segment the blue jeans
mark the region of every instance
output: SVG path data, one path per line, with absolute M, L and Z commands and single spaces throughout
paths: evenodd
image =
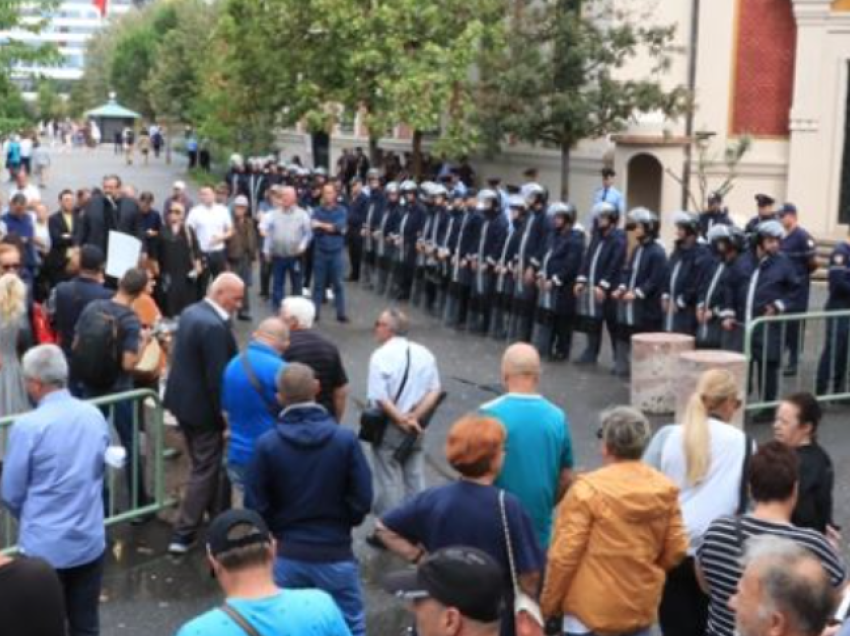
M 272 258 L 272 302 L 274 311 L 279 310 L 281 303 L 285 296 L 285 281 L 287 273 L 289 273 L 290 281 L 291 295 L 300 295 L 302 290 L 301 257 L 278 257 L 276 256 Z
M 332 597 L 342 613 L 353 636 L 365 636 L 365 616 L 358 565 L 354 560 L 323 563 L 300 561 L 277 556 L 274 565 L 274 581 L 281 588 L 292 589 L 317 588 L 326 592 Z
M 324 297 L 326 287 L 330 284 L 333 290 L 337 319 L 346 316 L 345 305 L 345 293 L 343 281 L 344 262 L 342 249 L 332 252 L 325 252 L 319 249 L 314 250 L 312 295 L 318 318 Z
M 99 603 L 104 563 L 104 554 L 92 562 L 69 568 L 57 569 L 57 574 L 62 585 L 65 603 L 65 608 L 69 627 L 68 636 L 99 636 Z

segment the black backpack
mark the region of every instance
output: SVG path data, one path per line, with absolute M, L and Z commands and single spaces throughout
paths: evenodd
M 119 378 L 122 370 L 122 357 L 120 347 L 121 343 L 119 317 L 109 309 L 110 300 L 95 300 L 84 309 L 77 322 L 76 334 L 72 348 L 72 357 L 71 364 L 73 377 L 91 389 L 105 390 L 111 388 Z

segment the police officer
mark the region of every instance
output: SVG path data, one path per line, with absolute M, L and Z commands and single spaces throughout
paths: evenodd
M 662 306 L 665 316 L 663 328 L 666 332 L 696 335 L 696 309 L 699 283 L 701 278 L 711 266 L 711 257 L 707 247 L 698 241 L 699 225 L 699 216 L 692 212 L 680 211 L 672 215 L 676 233 L 675 248 L 669 260 L 668 268 L 669 272 L 662 295 Z
M 793 266 L 787 256 L 780 252 L 780 246 L 784 231 L 779 221 L 771 220 L 760 224 L 755 231 L 755 266 L 747 282 L 737 287 L 734 300 L 735 315 L 743 325 L 749 325 L 757 318 L 776 315 L 786 312 L 799 284 Z M 763 323 L 755 328 L 752 337 L 752 351 L 754 368 L 758 373 L 762 399 L 769 402 L 777 399 L 779 368 L 782 350 L 782 329 L 778 324 Z M 756 415 L 756 421 L 770 421 L 773 414 L 767 410 Z M 726 329 L 729 317 L 723 322 Z
M 365 289 L 373 289 L 373 273 L 377 266 L 377 240 L 374 235 L 380 228 L 382 224 L 386 202 L 386 198 L 382 188 L 380 176 L 377 170 L 371 169 L 367 172 L 368 192 L 368 199 L 365 219 L 360 234 L 363 255 L 362 274 L 362 281 Z
M 471 259 L 471 267 L 472 279 L 468 320 L 468 331 L 485 336 L 489 328 L 493 290 L 495 283 L 494 268 L 501 253 L 507 230 L 507 224 L 501 211 L 501 201 L 497 190 L 484 189 L 479 194 L 479 200 L 482 204 L 480 211 L 482 218 L 474 253 Z
M 350 195 L 348 205 L 349 212 L 346 239 L 348 250 L 350 271 L 347 279 L 350 283 L 360 281 L 361 264 L 363 253 L 363 243 L 362 230 L 365 225 L 369 211 L 370 199 L 364 184 L 359 177 L 354 177 L 349 185 L 350 189 Z
M 400 189 L 402 197 L 402 214 L 395 242 L 398 250 L 396 254 L 392 296 L 395 300 L 404 301 L 410 299 L 417 254 L 416 247 L 424 221 L 425 213 L 423 208 L 418 199 L 419 189 L 414 181 L 406 180 L 401 184 Z
M 446 205 L 448 198 L 448 191 L 440 184 L 436 184 L 433 189 L 433 196 L 432 209 L 433 219 L 426 232 L 423 232 L 424 260 L 424 309 L 434 316 L 438 300 L 438 291 L 442 281 L 438 253 L 449 225 L 449 217 Z
M 478 212 L 488 205 L 486 201 L 480 199 L 470 188 L 467 192 L 463 215 L 456 240 L 452 247 L 452 270 L 445 315 L 445 325 L 462 330 L 466 328 L 472 280 L 471 262 L 476 252 L 477 242 L 482 222 L 482 215 Z
M 729 226 L 733 225 L 727 209 L 723 207 L 723 197 L 720 191 L 715 191 L 710 193 L 707 199 L 707 209 L 700 214 L 699 221 L 699 233 L 702 238 L 706 239 L 709 232 L 712 228 L 718 225 Z
M 718 349 L 722 347 L 722 313 L 725 294 L 725 284 L 736 262 L 747 249 L 747 240 L 743 231 L 731 225 L 716 224 L 708 231 L 707 239 L 713 258 L 712 266 L 702 278 L 699 285 L 697 308 L 697 325 L 696 344 L 698 348 Z
M 439 237 L 436 252 L 436 269 L 437 273 L 436 294 L 432 315 L 439 318 L 443 318 L 446 307 L 453 272 L 452 261 L 453 247 L 456 243 L 464 217 L 464 199 L 458 192 L 449 193 L 449 203 L 443 226 L 439 230 Z
M 850 347 L 850 318 L 843 317 L 827 319 L 825 344 L 819 362 L 816 385 L 816 395 L 828 395 L 831 386 L 832 394 L 846 393 L 847 358 Z M 836 246 L 829 259 L 828 283 L 829 294 L 825 308 L 828 311 L 850 310 L 850 235 L 844 241 Z
M 817 269 L 816 244 L 811 235 L 799 225 L 797 209 L 793 203 L 785 203 L 778 212 L 785 234 L 780 247 L 781 251 L 790 259 L 800 284 L 788 307 L 788 313 L 804 313 L 808 310 L 810 293 L 811 273 Z M 803 321 L 793 320 L 786 325 L 784 349 L 789 353 L 788 364 L 784 372 L 785 376 L 791 377 L 797 374 L 797 369 L 804 331 L 802 327 Z
M 513 194 L 509 198 L 510 223 L 502 250 L 494 270 L 495 278 L 490 334 L 494 339 L 501 340 L 507 338 L 507 327 L 514 290 L 516 266 L 516 259 L 527 209 L 525 197 L 519 194 Z
M 759 224 L 765 221 L 777 219 L 777 215 L 774 209 L 775 199 L 765 194 L 756 194 L 755 199 L 757 206 L 757 214 L 749 220 L 745 228 L 746 235 L 754 235 Z
M 528 214 L 522 232 L 517 257 L 517 275 L 515 282 L 514 299 L 508 336 L 509 340 L 518 340 L 531 343 L 537 299 L 537 274 L 541 266 L 548 233 L 548 220 L 546 215 L 547 191 L 536 182 L 525 186 Z
M 667 267 L 667 259 L 664 249 L 658 241 L 659 223 L 657 214 L 641 206 L 630 211 L 627 216 L 626 229 L 633 233 L 636 243 L 627 266 L 622 270 L 618 286 L 611 295 L 617 303 L 618 326 L 614 373 L 620 377 L 628 377 L 630 373 L 631 336 L 636 333 L 659 331 L 663 319 L 661 301 Z
M 574 205 L 556 202 L 549 206 L 547 213 L 551 229 L 547 238 L 547 245 L 538 274 L 538 296 L 534 345 L 542 355 L 554 360 L 568 360 L 571 351 L 572 336 L 575 308 L 575 297 L 573 290 L 584 253 L 585 239 L 583 231 L 576 227 L 577 211 Z
M 576 280 L 574 291 L 578 300 L 577 312 L 579 316 L 579 325 L 587 334 L 587 347 L 575 364 L 596 364 L 602 343 L 602 326 L 605 322 L 616 358 L 617 335 L 617 319 L 616 304 L 610 293 L 617 287 L 625 260 L 627 245 L 625 233 L 617 227 L 620 215 L 619 210 L 612 204 L 605 202 L 596 205 L 593 210 L 591 241 L 583 260 L 580 273 Z
M 415 245 L 416 257 L 411 294 L 411 305 L 420 306 L 425 287 L 426 265 L 429 238 L 432 232 L 432 227 L 438 223 L 434 204 L 437 187 L 443 188 L 434 182 L 427 181 L 420 184 L 420 203 L 423 214 L 422 226 Z
M 400 186 L 395 182 L 389 182 L 386 187 L 386 207 L 378 229 L 373 236 L 376 242 L 376 256 L 378 268 L 377 284 L 375 290 L 377 294 L 384 295 L 392 286 L 393 275 L 395 270 L 396 254 L 398 250 L 396 244 L 396 239 L 402 212 Z

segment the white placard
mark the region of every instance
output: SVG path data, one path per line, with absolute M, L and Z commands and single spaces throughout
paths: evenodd
M 121 278 L 127 270 L 137 266 L 141 254 L 142 244 L 140 240 L 135 237 L 114 230 L 109 232 L 109 239 L 106 269 L 107 276 L 117 278 Z

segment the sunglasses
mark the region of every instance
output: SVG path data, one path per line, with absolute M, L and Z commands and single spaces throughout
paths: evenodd
M 3 271 L 17 271 L 21 269 L 21 264 L 19 263 L 14 263 L 12 264 L 6 264 L 0 265 L 0 269 Z

